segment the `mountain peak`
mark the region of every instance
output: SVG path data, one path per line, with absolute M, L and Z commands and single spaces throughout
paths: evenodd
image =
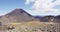
M 16 11 L 25 12 L 24 10 L 20 8 L 17 8 L 13 10 L 15 11 L 18 12 Z
M 20 8 L 15 8 L 17 9 L 13 9 L 16 10 L 24 10 Z
M 21 15 L 26 14 L 29 16 L 32 16 L 24 10 L 20 8 L 17 8 L 15 9 L 11 12 L 5 15 L 15 15 L 13 16 L 17 15 Z

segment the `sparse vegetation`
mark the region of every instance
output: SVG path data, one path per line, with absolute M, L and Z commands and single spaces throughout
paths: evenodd
M 10 30 L 12 32 L 12 31 L 16 32 L 17 31 L 17 32 L 58 32 L 58 29 L 57 29 L 58 28 L 58 24 L 57 23 L 52 23 L 50 22 L 49 24 L 48 22 L 38 22 L 38 21 L 26 22 L 26 23 L 11 23 L 7 26 L 14 27 L 14 29 L 13 30 Z M 8 31 L 9 31 L 9 30 Z

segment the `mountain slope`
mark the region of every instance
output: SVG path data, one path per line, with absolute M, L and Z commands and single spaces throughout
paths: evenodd
M 35 20 L 39 20 L 35 18 L 28 13 L 22 9 L 16 9 L 11 12 L 5 15 L 0 19 L 3 24 L 13 22 L 26 22 Z
M 5 15 L 14 16 L 19 15 L 23 15 L 24 13 L 28 15 L 29 16 L 33 16 L 31 15 L 22 9 L 16 9 L 11 12 Z

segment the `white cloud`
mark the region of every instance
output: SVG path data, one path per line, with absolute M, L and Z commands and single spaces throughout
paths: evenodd
M 55 2 L 54 0 L 26 0 L 25 4 L 27 5 L 27 4 L 30 4 L 31 2 L 34 2 L 34 4 L 31 6 L 33 11 L 31 11 L 31 14 L 34 14 L 34 15 L 37 14 L 37 15 L 41 15 L 42 14 L 42 15 L 48 15 L 49 12 L 50 15 L 59 15 L 60 14 L 60 9 L 56 9 L 52 7 L 55 7 L 56 5 L 60 5 L 60 0 L 56 0 Z M 54 1 L 53 3 L 52 1 Z M 50 11 L 48 12 L 48 11 Z
M 34 2 L 36 0 L 26 0 L 25 4 L 27 5 L 31 3 L 29 2 Z

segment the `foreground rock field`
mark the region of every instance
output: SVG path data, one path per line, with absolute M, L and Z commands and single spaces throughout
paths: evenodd
M 46 22 L 44 22 L 32 21 L 32 22 L 20 23 L 10 23 L 7 25 L 0 26 L 0 32 L 60 32 L 60 27 L 59 23 Z

